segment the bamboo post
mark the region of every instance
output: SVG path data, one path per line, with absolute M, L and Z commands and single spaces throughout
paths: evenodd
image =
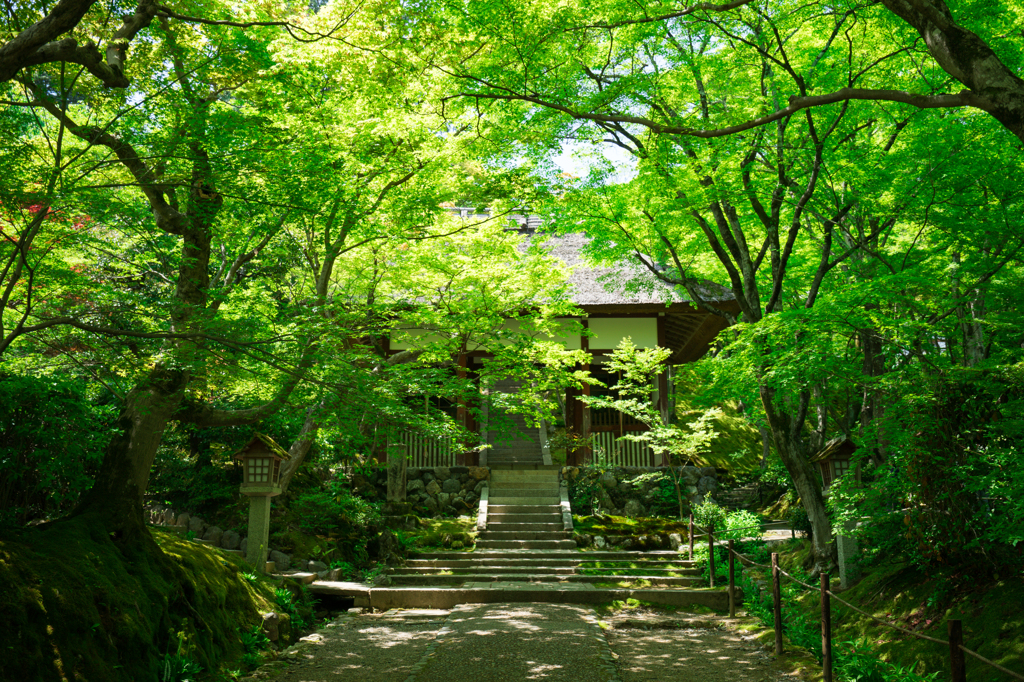
M 780 656 L 783 652 L 782 631 L 781 595 L 780 584 L 780 577 L 778 561 L 778 553 L 771 553 L 772 579 L 772 587 L 774 618 L 775 640 L 775 654 Z
M 715 583 L 715 566 L 714 543 L 713 533 L 714 531 L 714 524 L 710 523 L 708 530 L 709 569 L 710 571 L 709 575 L 710 587 L 714 589 Z
M 729 602 L 729 613 L 731 619 L 736 616 L 735 593 L 734 557 L 733 551 L 734 547 L 734 540 L 730 539 L 728 542 L 728 554 Z
M 823 682 L 833 682 L 833 677 L 831 622 L 829 584 L 829 577 L 827 573 L 820 573 L 821 630 L 822 638 L 822 654 Z
M 962 626 L 962 621 L 959 619 L 952 619 L 948 621 L 948 628 L 951 668 L 951 678 L 952 682 L 966 682 L 966 677 L 965 656 L 961 648 L 963 639 Z
M 694 526 L 693 515 L 692 512 L 689 516 L 689 560 L 693 561 L 694 557 Z

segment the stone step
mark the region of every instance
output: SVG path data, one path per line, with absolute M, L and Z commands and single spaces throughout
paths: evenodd
M 503 585 L 472 587 L 419 586 L 374 587 L 361 583 L 345 583 L 316 581 L 309 588 L 312 593 L 353 598 L 357 606 L 383 611 L 396 608 L 409 609 L 425 608 L 450 609 L 459 604 L 484 603 L 529 603 L 596 604 L 633 599 L 678 607 L 702 606 L 721 611 L 728 609 L 728 596 L 726 590 L 685 589 L 634 587 L 565 586 L 560 583 L 546 583 L 524 584 L 512 590 Z
M 491 493 L 501 490 L 541 490 L 557 494 L 559 489 L 558 480 L 549 480 L 548 478 L 534 477 L 522 477 L 511 480 L 503 478 L 498 480 L 491 480 L 490 485 Z
M 405 585 L 447 585 L 474 582 L 549 582 L 590 583 L 637 583 L 644 582 L 652 585 L 689 587 L 696 586 L 702 579 L 685 577 L 647 576 L 605 576 L 534 574 L 501 572 L 503 573 L 475 573 L 427 575 L 419 574 L 390 574 L 394 584 Z
M 519 550 L 540 549 L 573 549 L 577 547 L 575 541 L 567 539 L 559 540 L 492 540 L 478 539 L 475 546 L 480 549 L 515 549 Z
M 617 560 L 629 561 L 635 559 L 664 559 L 671 560 L 675 563 L 685 564 L 678 553 L 667 551 L 633 552 L 627 551 L 581 551 L 574 546 L 570 548 L 553 551 L 532 551 L 512 552 L 507 550 L 497 551 L 490 551 L 478 549 L 470 553 L 462 552 L 411 552 L 409 558 L 421 560 L 461 559 L 466 560 L 493 559 L 524 559 L 547 558 L 567 559 L 585 562 Z
M 492 480 L 519 479 L 530 480 L 552 478 L 558 481 L 558 467 L 552 464 L 550 467 L 541 469 L 502 469 L 492 473 Z
M 522 532 L 501 530 L 493 530 L 489 528 L 479 534 L 477 542 L 484 541 L 499 541 L 522 540 L 526 541 L 559 540 L 567 539 L 567 533 L 565 530 L 555 531 L 524 531 Z
M 581 569 L 618 571 L 631 569 L 642 570 L 662 570 L 697 571 L 701 570 L 694 567 L 695 562 L 687 561 L 673 561 L 664 560 L 605 561 L 601 562 L 602 566 L 593 566 L 594 562 L 581 561 L 577 564 Z
M 561 513 L 560 505 L 552 503 L 546 504 L 542 503 L 528 504 L 514 504 L 510 505 L 495 503 L 489 500 L 488 511 L 489 514 L 498 514 L 521 513 L 531 514 L 554 513 Z
M 558 498 L 559 492 L 558 487 L 530 487 L 524 488 L 508 486 L 494 486 L 490 488 L 489 496 L 491 500 L 498 497 L 509 497 L 520 498 L 527 497 L 534 498 Z
M 454 575 L 471 574 L 522 574 L 539 575 L 543 574 L 558 575 L 573 575 L 577 573 L 575 566 L 555 566 L 537 565 L 513 566 L 480 564 L 463 567 L 439 566 L 419 567 L 407 566 L 389 571 L 395 575 L 435 575 L 449 573 Z
M 498 526 L 503 526 L 507 524 L 524 524 L 557 525 L 560 529 L 562 526 L 562 520 L 560 515 L 552 514 L 514 514 L 492 515 L 488 514 L 487 527 Z
M 559 504 L 560 500 L 558 496 L 548 495 L 544 497 L 536 496 L 518 496 L 514 497 L 502 495 L 500 496 L 489 496 L 489 504 L 504 506 L 528 506 L 535 505 L 554 506 Z
M 488 456 L 487 465 L 491 467 L 502 466 L 524 465 L 526 464 L 543 465 L 543 459 L 542 455 L 538 454 L 535 456 L 519 456 L 515 455 L 503 456 Z
M 517 532 L 536 531 L 547 532 L 564 531 L 564 526 L 560 520 L 541 523 L 539 522 L 516 522 L 498 521 L 488 518 L 487 531 Z
M 532 567 L 537 565 L 564 568 L 575 568 L 578 564 L 577 560 L 563 559 L 549 553 L 542 558 L 524 559 L 506 558 L 513 555 L 506 554 L 496 558 L 466 559 L 411 559 L 406 561 L 406 568 L 466 568 L 476 566 L 487 566 L 499 564 L 510 567 Z

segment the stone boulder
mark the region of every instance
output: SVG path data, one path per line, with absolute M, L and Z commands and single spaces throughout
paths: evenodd
M 460 482 L 454 478 L 450 478 L 445 480 L 442 486 L 442 491 L 450 495 L 458 492 L 461 488 Z
M 611 470 L 607 470 L 600 475 L 599 482 L 604 488 L 610 490 L 615 488 L 618 484 L 618 482 L 613 471 Z
M 468 472 L 469 476 L 476 481 L 482 481 L 489 478 L 489 468 L 485 467 L 469 467 Z
M 215 526 L 210 526 L 203 536 L 203 540 L 211 543 L 215 546 L 220 546 L 221 540 L 223 534 L 223 530 Z
M 681 534 L 677 533 L 670 533 L 668 537 L 670 548 L 677 551 L 681 551 L 683 548 L 683 540 Z
M 427 493 L 433 497 L 435 497 L 442 491 L 441 487 L 435 479 L 427 485 L 425 489 Z
M 424 490 L 425 486 L 424 482 L 418 479 L 408 481 L 406 487 L 407 494 L 414 493 Z
M 174 525 L 176 518 L 175 512 L 171 509 L 168 509 L 164 512 L 162 520 L 162 524 L 170 526 Z
M 189 531 L 193 532 L 197 534 L 197 536 L 201 536 L 207 527 L 205 523 L 200 518 L 196 516 L 192 516 L 189 521 Z
M 187 513 L 181 513 L 177 518 L 174 525 L 180 527 L 186 527 L 189 525 L 190 515 Z
M 713 492 L 717 489 L 717 480 L 712 476 L 705 476 L 700 479 L 697 487 L 700 494 L 703 495 L 709 494 Z
M 309 561 L 306 568 L 307 571 L 317 573 L 324 572 L 329 570 L 329 566 L 323 562 L 313 560 L 315 561 Z
M 597 549 L 604 549 L 607 547 L 607 543 L 606 539 L 602 536 L 594 536 L 593 541 L 594 547 Z
M 437 480 L 444 481 L 451 477 L 451 470 L 447 467 L 435 467 L 433 470 L 434 475 Z
M 262 625 L 262 629 L 271 642 L 277 642 L 280 637 L 279 626 L 280 620 L 278 614 L 274 612 L 271 612 L 263 614 Z
M 223 548 L 232 550 L 238 548 L 242 539 L 239 534 L 233 531 L 225 531 L 221 538 L 221 545 Z
M 451 494 L 443 492 L 438 494 L 438 503 L 440 510 L 445 508 L 450 505 Z
M 290 556 L 274 549 L 269 555 L 269 560 L 273 562 L 277 571 L 284 571 L 290 569 L 291 560 Z
M 647 516 L 647 511 L 639 501 L 635 499 L 628 499 L 624 509 L 625 515 L 631 518 L 641 518 Z

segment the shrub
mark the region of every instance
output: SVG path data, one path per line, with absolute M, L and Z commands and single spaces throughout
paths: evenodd
M 313 534 L 325 534 L 346 537 L 364 536 L 367 528 L 381 523 L 381 505 L 354 495 L 343 487 L 343 482 L 337 479 L 332 479 L 326 489 L 307 492 L 301 494 L 291 501 L 289 506 L 296 516 L 298 525 L 303 531 Z
M 57 379 L 17 376 L 0 373 L 0 462 L 0 525 L 16 521 L 24 523 L 34 518 L 53 516 L 69 510 L 92 484 L 94 472 L 100 462 L 107 433 L 103 425 L 110 409 L 90 404 L 78 385 Z

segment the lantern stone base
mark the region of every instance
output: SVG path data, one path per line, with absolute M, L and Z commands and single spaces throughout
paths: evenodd
M 271 496 L 250 496 L 250 504 L 247 543 L 246 548 L 247 552 L 246 559 L 257 571 L 266 572 L 268 548 L 270 517 Z

